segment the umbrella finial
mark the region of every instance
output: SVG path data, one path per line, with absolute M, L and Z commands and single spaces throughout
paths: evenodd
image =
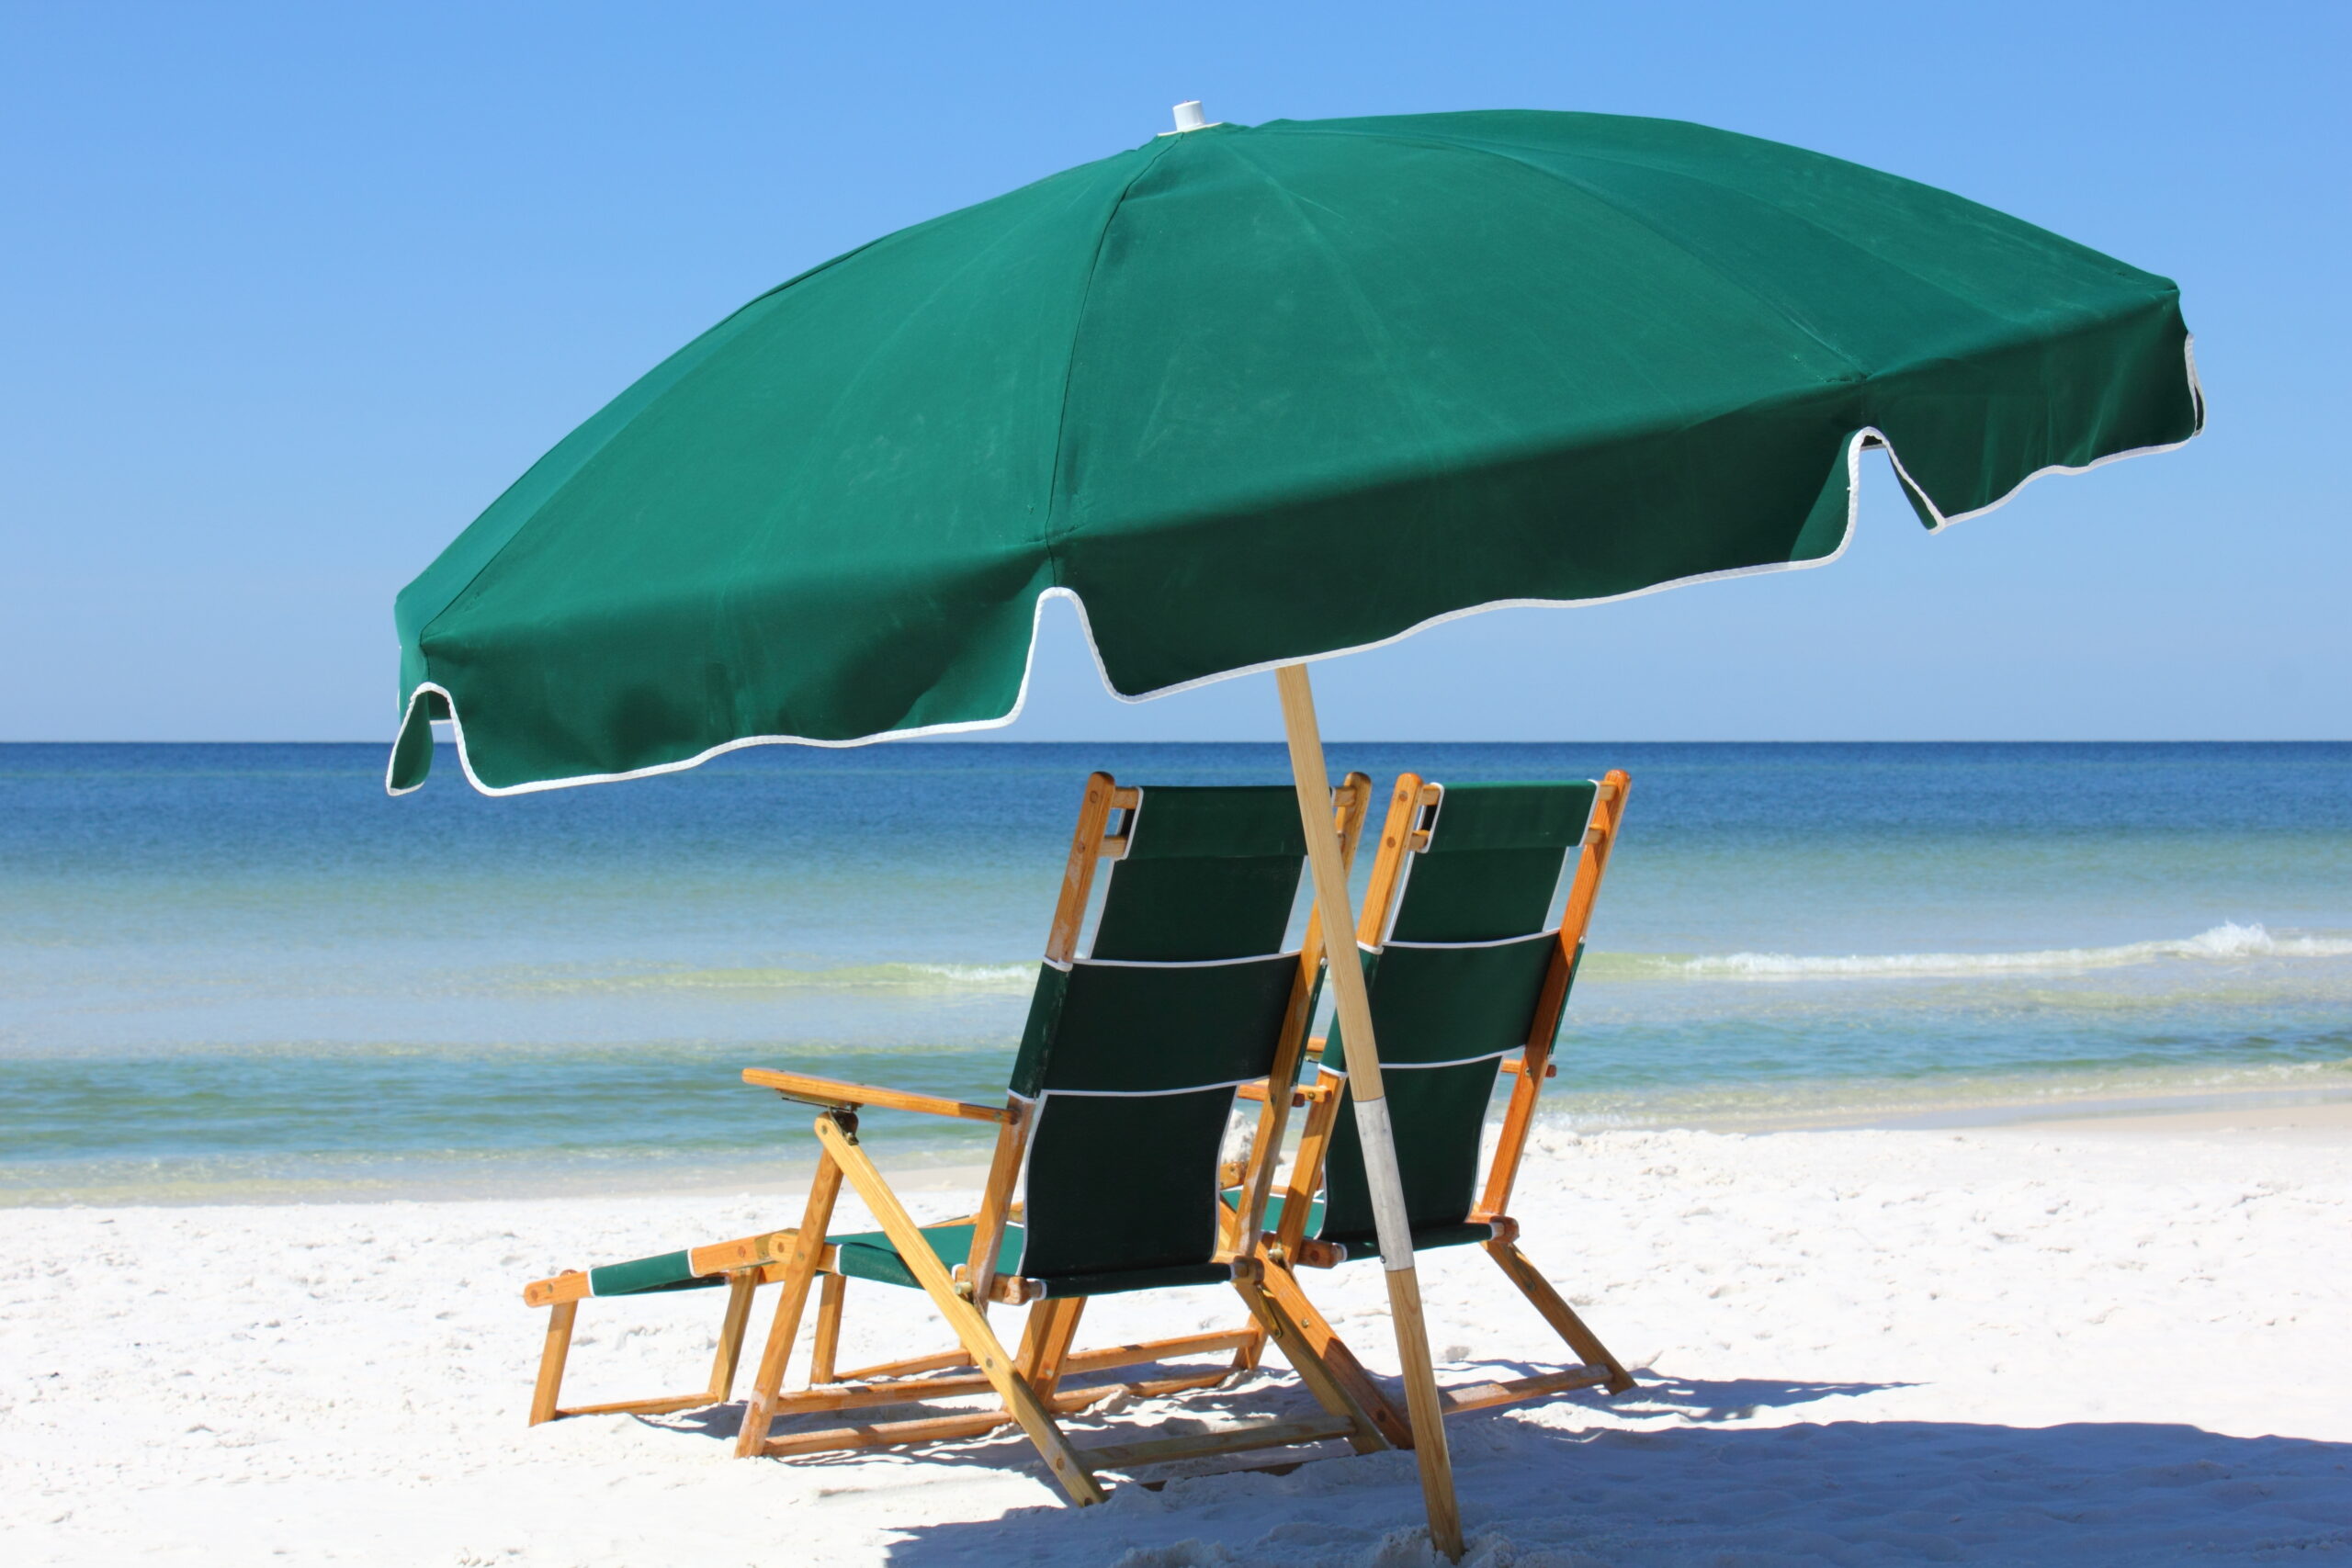
M 1198 99 L 1177 104 L 1173 107 L 1174 130 L 1164 134 L 1180 134 L 1206 128 L 1211 122 L 1205 120 L 1202 104 Z

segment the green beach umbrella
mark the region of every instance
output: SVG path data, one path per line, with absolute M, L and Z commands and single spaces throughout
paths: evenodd
M 1991 509 L 2032 478 L 2184 442 L 2202 419 L 2175 285 L 1959 197 L 1838 160 L 1683 122 L 1532 110 L 1209 126 L 1184 105 L 1179 131 L 881 239 L 775 287 L 659 365 L 533 466 L 399 596 L 403 718 L 387 784 L 413 789 L 432 764 L 430 719 L 452 719 L 468 778 L 494 794 L 659 773 L 764 741 L 838 745 L 1000 726 L 1018 714 L 1044 601 L 1072 600 L 1110 689 L 1135 701 L 1276 668 L 1325 907 L 1346 910 L 1304 665 L 1486 608 L 1596 603 L 1678 584 L 1828 562 L 1850 536 L 1861 452 L 1881 446 L 1928 528 Z M 1458 1551 L 1425 1345 L 1403 1346 L 1439 1545 Z M 1331 966 L 1361 1115 L 1385 1116 L 1360 975 Z M 1382 1225 L 1400 1335 L 1419 1338 L 1408 1240 Z M 1370 1167 L 1388 1146 L 1384 1126 L 1364 1128 Z

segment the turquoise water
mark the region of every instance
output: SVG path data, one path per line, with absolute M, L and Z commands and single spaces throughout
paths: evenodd
M 803 1115 L 737 1082 L 742 1066 L 779 1065 L 987 1100 L 1000 1097 L 1084 773 L 1098 766 L 1136 782 L 1283 782 L 1280 747 L 948 744 L 744 751 L 683 775 L 492 801 L 458 786 L 453 758 L 420 795 L 386 799 L 375 746 L 0 745 L 0 1201 L 314 1197 L 790 1182 L 806 1164 Z M 1334 766 L 1455 779 L 1634 774 L 1634 791 L 1547 1104 L 1580 1123 L 1744 1125 L 1945 1119 L 2179 1094 L 2352 1095 L 2352 745 L 1334 745 Z M 970 1132 L 909 1118 L 873 1120 L 897 1157 L 952 1165 L 980 1157 Z

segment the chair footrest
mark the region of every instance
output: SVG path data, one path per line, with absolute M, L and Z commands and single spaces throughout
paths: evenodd
M 1156 1439 L 1078 1449 L 1079 1457 L 1091 1470 L 1128 1470 L 1140 1466 L 1230 1452 L 1346 1438 L 1353 1429 L 1353 1422 L 1345 1416 L 1327 1415 L 1294 1421 L 1231 1427 Z
M 1606 1383 L 1612 1376 L 1608 1367 L 1583 1365 L 1559 1372 L 1440 1391 L 1447 1415 L 1527 1400 Z

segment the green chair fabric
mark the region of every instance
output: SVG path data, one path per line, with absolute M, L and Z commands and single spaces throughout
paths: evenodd
M 1413 1227 L 1412 1235 L 1416 1251 L 1487 1240 L 1491 1235 L 1491 1225 L 1463 1223 Z M 1311 1201 L 1305 1234 L 1326 1240 L 1321 1235 L 1327 1204 L 1319 1195 Z M 1279 1227 L 1286 1201 L 1281 1193 L 1270 1196 L 1261 1228 L 1270 1233 Z M 1348 1243 L 1331 1242 L 1339 1250 L 1343 1260 L 1352 1256 L 1377 1256 L 1377 1246 L 1361 1240 L 1351 1247 Z M 1241 1189 L 1228 1187 L 1224 1195 L 1228 1205 L 1238 1203 Z
M 1223 1282 L 1230 1277 L 1229 1267 L 1206 1263 L 1068 1275 L 1047 1280 L 1048 1297 L 1088 1296 L 1168 1286 Z M 843 1275 L 906 1288 L 920 1288 L 920 1282 L 887 1235 L 877 1231 L 829 1237 L 838 1247 L 836 1269 Z M 925 1227 L 922 1234 L 950 1270 L 968 1261 L 973 1224 Z M 1015 1224 L 1007 1227 L 999 1247 L 999 1270 L 1018 1275 L 1025 1242 L 1024 1227 Z
M 690 1252 L 682 1250 L 589 1269 L 591 1294 L 597 1297 L 618 1296 L 716 1287 L 725 1283 L 724 1274 L 695 1276 L 690 1269 Z
M 1012 1079 L 1012 1091 L 1035 1104 L 1024 1174 L 1024 1224 L 1008 1228 L 1000 1270 L 1045 1282 L 1049 1295 L 1085 1295 L 1229 1279 L 1229 1268 L 1211 1262 L 1218 1240 L 1218 1157 L 1237 1088 L 1271 1071 L 1299 967 L 1295 953 L 1281 951 L 1298 897 L 1306 847 L 1294 789 L 1284 787 L 1145 788 L 1125 827 L 1128 851 L 1110 866 L 1092 949 L 1069 965 L 1043 965 Z M 887 1240 L 841 1236 L 841 1270 L 900 1286 L 916 1282 Z M 944 1227 L 933 1235 L 953 1264 L 969 1246 L 969 1227 Z
M 1417 1250 L 1487 1239 L 1491 1227 L 1470 1222 L 1484 1124 L 1502 1058 L 1526 1044 L 1558 934 L 1546 922 L 1572 848 L 1580 843 L 1598 796 L 1597 784 L 1577 783 L 1450 785 L 1442 790 L 1427 850 L 1408 857 L 1385 941 L 1363 955 L 1408 1213 Z M 1374 1220 L 1355 1119 L 1343 1100 L 1328 1154 L 1323 1209 L 1308 1234 L 1363 1257 L 1377 1253 Z M 1344 1042 L 1336 1025 L 1323 1060 L 1335 1072 L 1344 1061 Z

